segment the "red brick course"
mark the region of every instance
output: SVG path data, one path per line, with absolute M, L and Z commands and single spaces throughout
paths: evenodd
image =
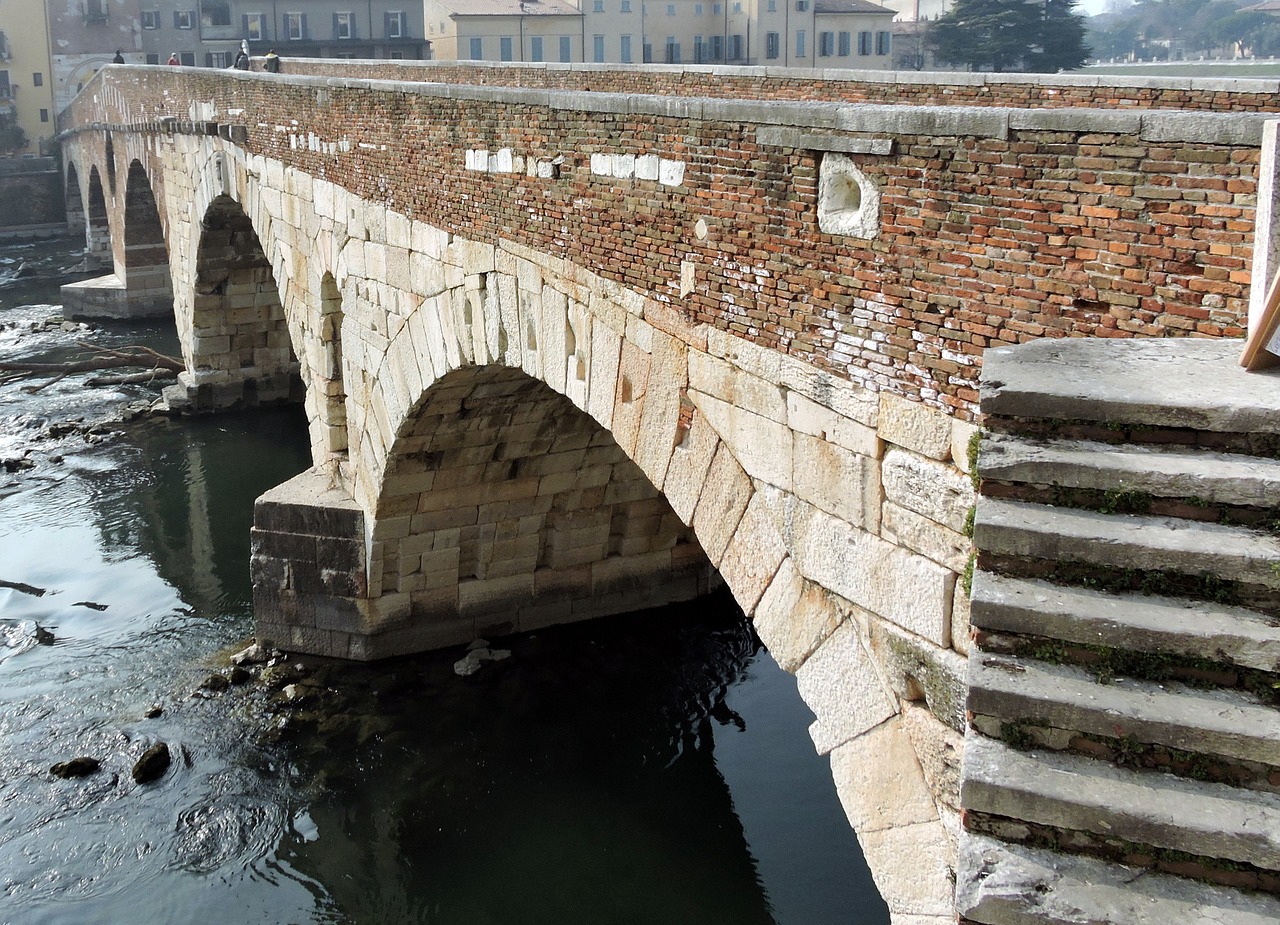
M 214 101 L 220 121 L 246 127 L 245 151 L 274 158 L 418 220 L 479 240 L 512 239 L 583 266 L 670 305 L 688 317 L 768 345 L 853 380 L 910 395 L 969 417 L 975 409 L 979 358 L 985 347 L 1046 336 L 1240 336 L 1247 307 L 1258 155 L 1256 143 L 1147 142 L 1138 134 L 1011 129 L 1005 138 L 894 134 L 892 155 L 851 155 L 881 191 L 881 231 L 873 241 L 821 233 L 816 208 L 820 151 L 758 143 L 754 125 L 631 113 L 596 113 L 516 102 L 473 99 L 171 69 L 116 68 L 101 73 L 62 117 L 74 160 L 102 147 L 97 122 L 152 133 L 162 115 L 186 119 L 186 100 Z M 653 154 L 687 163 L 682 186 L 592 175 L 589 156 L 595 152 Z M 568 79 L 596 86 L 664 84 L 661 73 L 451 67 L 431 71 L 456 77 Z M 464 170 L 465 150 L 502 148 L 527 157 L 564 158 L 557 180 Z M 1189 108 L 1248 109 L 1257 94 L 1162 90 L 1161 104 L 1184 99 Z M 308 132 L 327 142 L 350 139 L 350 153 L 327 154 L 305 149 Z M 896 90 L 962 98 L 975 87 L 910 86 Z M 799 88 L 798 81 L 753 78 L 775 99 Z M 681 260 L 695 263 L 695 292 L 680 297 Z M 1118 88 L 1112 96 L 1141 101 L 1137 88 Z M 307 66 L 350 73 L 352 64 L 327 63 Z M 705 240 L 693 232 L 699 218 L 710 228 Z M 387 64 L 360 62 L 369 77 Z M 713 89 L 723 95 L 730 84 L 717 78 Z M 118 93 L 127 112 L 108 106 Z M 179 128 L 210 131 L 204 122 Z

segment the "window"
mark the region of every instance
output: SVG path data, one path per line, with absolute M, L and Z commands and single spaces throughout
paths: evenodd
M 722 8 L 720 3 L 714 3 L 712 9 L 713 15 L 717 16 L 721 15 Z
M 500 60 L 504 62 L 509 62 L 513 60 L 513 42 L 511 37 L 504 36 L 500 38 Z
M 767 12 L 773 13 L 777 13 L 777 0 L 768 0 L 767 5 Z
M 675 4 L 667 4 L 666 11 L 666 16 L 675 16 Z
M 384 14 L 385 33 L 387 38 L 400 38 L 405 37 L 405 15 L 403 11 L 391 11 Z
M 189 30 L 193 28 L 194 17 L 193 11 L 185 10 L 175 10 L 173 14 L 174 20 L 174 26 L 176 29 Z
M 206 66 L 213 68 L 226 68 L 230 66 L 231 62 L 231 56 L 230 52 L 210 52 L 206 54 Z
M 870 55 L 872 48 L 872 33 L 868 31 L 862 31 L 858 33 L 858 55 Z
M 695 16 L 702 16 L 704 12 L 704 8 L 702 3 L 696 3 L 694 8 Z
M 142 29 L 153 30 L 160 28 L 160 12 L 157 10 L 143 10 L 141 14 Z
M 108 0 L 85 0 L 84 5 L 84 18 L 86 22 L 105 22 L 108 18 L 109 14 L 108 5 Z
M 818 52 L 819 56 L 829 56 L 833 55 L 835 38 L 834 33 L 825 31 L 819 33 Z
M 796 35 L 796 57 L 805 57 L 806 53 L 806 30 L 797 30 Z
M 469 40 L 469 56 L 471 60 L 483 60 L 483 54 L 482 50 L 483 42 L 482 37 L 471 37 Z
M 604 0 L 594 0 L 593 7 L 593 12 L 598 13 L 604 13 Z
M 598 63 L 603 63 L 605 59 L 605 36 L 596 34 L 593 38 L 593 62 Z
M 644 42 L 642 48 L 642 53 L 643 63 L 652 63 L 653 58 L 652 51 L 652 45 L 648 42 Z
M 530 38 L 531 54 L 531 60 L 534 62 L 544 62 L 543 39 L 541 36 L 534 36 Z
M 622 35 L 620 38 L 620 53 L 621 62 L 628 64 L 632 63 L 631 35 Z
M 780 35 L 777 31 L 766 33 L 766 40 L 765 44 L 766 52 L 766 58 L 771 59 L 778 59 L 780 52 Z
M 306 38 L 306 14 L 298 12 L 284 13 L 284 35 L 287 40 L 301 40 Z
M 804 12 L 808 11 L 809 5 L 809 0 L 796 0 L 795 6 L 796 12 Z
M 699 35 L 694 38 L 694 48 L 695 56 L 694 61 L 699 64 L 706 60 L 705 44 L 703 36 Z
M 180 52 L 180 63 L 182 66 L 195 67 L 195 52 Z
M 145 63 L 149 65 L 160 65 L 159 53 L 147 53 L 145 57 Z
M 630 0 L 621 0 L 620 7 L 620 12 L 624 13 L 628 13 L 632 12 Z
M 32 83 L 34 87 L 39 87 L 43 85 L 43 72 L 37 72 L 32 74 Z
M 405 54 L 403 50 L 391 50 L 389 53 L 389 58 L 392 60 L 403 60 Z
M 736 34 L 729 37 L 729 56 L 730 60 L 740 60 L 743 56 L 743 36 L 740 34 Z
M 742 14 L 742 2 L 734 2 L 732 12 L 736 14 Z
M 266 15 L 261 13 L 243 14 L 242 23 L 244 37 L 252 41 L 262 41 L 267 37 Z
M 722 60 L 724 53 L 724 37 L 721 35 L 714 35 L 710 37 L 710 60 L 715 61 Z
M 334 39 L 350 39 L 355 37 L 355 18 L 353 13 L 349 12 L 341 12 L 333 14 Z
M 681 63 L 681 54 L 680 43 L 676 41 L 675 36 L 668 36 L 666 40 L 666 63 L 672 64 L 677 63 Z
M 231 26 L 231 15 L 229 3 L 218 0 L 202 0 L 200 8 L 202 26 L 208 27 Z
M 849 56 L 851 47 L 850 41 L 851 35 L 849 31 L 843 31 L 838 33 L 838 55 L 845 57 Z
M 40 120 L 43 124 L 49 122 L 49 110 L 44 108 L 39 111 L 40 116 Z
M 889 55 L 891 51 L 891 31 L 878 31 L 876 34 L 876 48 L 875 53 L 878 55 Z
M 571 61 L 571 36 L 561 36 L 559 39 L 559 54 L 561 63 L 567 63 Z

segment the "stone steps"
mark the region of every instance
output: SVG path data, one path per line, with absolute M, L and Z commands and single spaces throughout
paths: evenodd
M 1082 440 L 1028 440 L 1005 434 L 991 434 L 981 443 L 981 469 L 984 480 L 1111 492 L 1141 493 L 1159 498 L 1193 499 L 1197 504 L 1266 508 L 1280 507 L 1280 459 L 1178 447 L 1118 445 Z
M 974 543 L 984 556 L 995 555 L 1098 565 L 1106 568 L 1179 573 L 1190 576 L 1208 575 L 1220 580 L 1239 582 L 1272 590 L 1280 589 L 1280 538 L 1254 529 L 1184 520 L 1180 518 L 1137 515 L 1109 515 L 1100 512 L 1022 502 L 983 498 L 975 517 Z
M 987 631 L 1038 636 L 1079 644 L 1209 659 L 1264 671 L 1280 672 L 1280 621 L 1246 608 L 1134 593 L 1109 593 L 1023 578 L 1004 576 L 978 570 L 973 576 L 971 606 L 971 625 Z
M 1090 833 L 1102 843 L 1152 847 L 1205 859 L 1248 865 L 1269 872 L 1280 871 L 1280 795 L 1120 768 L 1091 759 L 1045 751 L 1022 752 L 971 730 L 966 734 L 961 799 L 965 811 L 1031 823 L 1062 833 Z
M 1155 925 L 1192 925 L 1197 922 L 1218 925 L 1273 925 L 1280 920 L 1280 899 L 1192 881 L 1139 868 L 1013 844 L 973 834 L 965 839 L 958 862 L 957 909 L 963 920 L 1000 925 L 1102 925 L 1109 923 L 1151 923 Z
M 1017 729 L 1021 723 L 1148 745 L 1158 745 L 1184 752 L 1280 767 L 1280 723 L 1274 710 L 1244 693 L 1222 690 L 1198 690 L 1181 685 L 1125 679 L 1103 684 L 1086 669 L 994 654 L 969 659 L 969 697 L 967 709 L 977 725 L 991 726 L 987 719 Z M 986 728 L 987 735 L 1001 733 Z

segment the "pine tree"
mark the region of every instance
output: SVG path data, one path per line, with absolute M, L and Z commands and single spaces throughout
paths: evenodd
M 1086 60 L 1090 51 L 1084 43 L 1085 27 L 1083 18 L 1074 11 L 1075 0 L 958 0 L 952 10 L 938 19 L 931 27 L 929 41 L 938 60 L 954 65 L 966 65 L 970 70 L 1052 72 L 1077 67 Z

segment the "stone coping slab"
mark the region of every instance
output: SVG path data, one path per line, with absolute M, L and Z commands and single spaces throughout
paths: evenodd
M 1177 339 L 1044 339 L 1021 345 L 986 350 L 981 383 L 981 410 L 986 415 L 1047 420 L 1078 420 L 1235 433 L 1280 433 L 1280 369 L 1248 373 L 1239 366 L 1242 340 Z

